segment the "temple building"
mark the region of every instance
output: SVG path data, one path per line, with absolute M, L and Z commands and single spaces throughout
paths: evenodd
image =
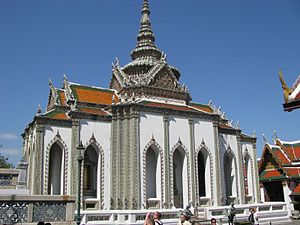
M 283 141 L 277 138 L 274 145 L 266 143 L 263 150 L 262 156 L 259 167 L 259 175 L 261 187 L 261 197 L 263 202 L 275 201 L 276 202 L 283 201 L 287 203 L 291 210 L 294 209 L 300 210 L 300 141 L 290 142 Z
M 62 88 L 58 88 L 49 80 L 50 90 L 46 113 L 39 109 L 32 122 L 27 125 L 23 135 L 23 157 L 28 163 L 27 187 L 32 194 L 51 195 L 76 195 L 78 178 L 77 161 L 78 152 L 76 148 L 81 141 L 85 147 L 84 154 L 81 192 L 83 200 L 83 208 L 131 210 L 153 208 L 163 209 L 182 208 L 189 203 L 197 207 L 227 205 L 232 202 L 239 204 L 260 202 L 257 159 L 256 138 L 243 133 L 239 125 L 234 126 L 225 116 L 222 111 L 211 104 L 194 103 L 188 88 L 180 83 L 181 73 L 177 68 L 168 64 L 166 55 L 155 44 L 155 38 L 151 26 L 148 0 L 143 0 L 141 18 L 136 47 L 131 52 L 132 61 L 122 67 L 119 61 L 113 62 L 111 81 L 108 88 L 89 86 L 72 82 L 65 75 Z
M 283 105 L 284 111 L 288 111 L 289 112 L 295 109 L 300 108 L 300 74 L 298 77 L 291 88 L 289 88 L 283 78 L 283 74 L 281 70 L 279 73 L 279 77 L 281 82 L 282 87 L 284 96 L 284 103 Z

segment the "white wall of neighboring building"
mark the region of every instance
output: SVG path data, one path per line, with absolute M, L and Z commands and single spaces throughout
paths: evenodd
M 93 135 L 94 135 L 95 139 L 102 149 L 104 153 L 104 186 L 103 184 L 104 190 L 104 208 L 109 208 L 110 206 L 110 170 L 110 154 L 111 132 L 111 122 L 86 120 L 81 120 L 80 123 L 80 139 L 86 148 L 88 144 Z M 98 170 L 97 189 L 97 197 L 99 200 L 100 196 L 99 194 L 100 192 L 100 167 Z M 99 158 L 100 160 L 100 156 L 99 154 Z M 98 166 L 100 165 L 98 162 Z

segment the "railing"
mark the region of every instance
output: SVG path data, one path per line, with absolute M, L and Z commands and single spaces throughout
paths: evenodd
M 264 203 L 253 204 L 241 205 L 235 205 L 236 210 L 237 208 L 236 220 L 239 221 L 247 220 L 249 215 L 249 209 L 254 207 L 257 211 L 260 223 L 267 222 L 285 221 L 289 221 L 290 219 L 290 213 L 287 207 L 287 204 L 283 202 L 266 202 Z M 229 206 L 224 206 L 222 207 L 211 207 L 205 208 L 205 217 L 208 219 L 215 218 L 219 220 L 227 221 L 228 217 L 228 212 Z
M 17 223 L 26 224 L 35 224 L 40 221 L 55 222 L 60 222 L 60 224 L 72 224 L 74 220 L 75 200 L 75 196 L 64 196 L 26 195 L 0 195 L 0 224 L 13 224 Z
M 14 189 L 16 188 L 19 172 L 17 169 L 5 169 L 1 168 L 0 171 L 0 189 Z
M 107 224 L 105 225 L 114 224 L 134 224 L 138 225 L 139 224 L 143 224 L 146 215 L 149 211 L 153 213 L 157 210 L 123 210 L 103 210 L 99 211 L 91 210 L 85 210 L 81 213 L 83 217 L 82 222 L 82 224 Z M 169 224 L 177 224 L 178 220 L 178 217 L 180 209 L 177 210 L 159 209 L 162 215 L 162 219 L 166 225 Z

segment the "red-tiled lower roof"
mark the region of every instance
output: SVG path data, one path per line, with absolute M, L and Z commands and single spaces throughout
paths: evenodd
M 191 103 L 188 105 L 197 109 L 205 112 L 212 113 L 214 112 L 212 108 L 208 105 L 201 104 L 195 103 Z
M 278 171 L 279 170 L 273 169 L 275 170 L 267 170 L 266 172 L 266 170 L 260 173 L 259 178 L 261 181 L 268 180 L 275 180 L 282 179 L 286 178 L 283 174 Z
M 102 109 L 88 108 L 80 108 L 79 111 L 91 114 L 100 115 L 109 115 L 107 112 Z
M 42 116 L 49 118 L 57 119 L 68 120 L 69 118 L 66 112 L 62 112 L 57 110 L 52 110 L 54 111 L 51 111 L 47 113 L 44 115 Z
M 299 178 L 300 170 L 299 168 L 284 168 L 284 172 L 289 176 L 293 178 Z

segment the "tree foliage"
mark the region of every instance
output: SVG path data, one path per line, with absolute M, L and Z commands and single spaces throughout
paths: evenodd
M 0 168 L 13 168 L 13 165 L 8 161 L 8 157 L 6 157 L 0 154 Z

